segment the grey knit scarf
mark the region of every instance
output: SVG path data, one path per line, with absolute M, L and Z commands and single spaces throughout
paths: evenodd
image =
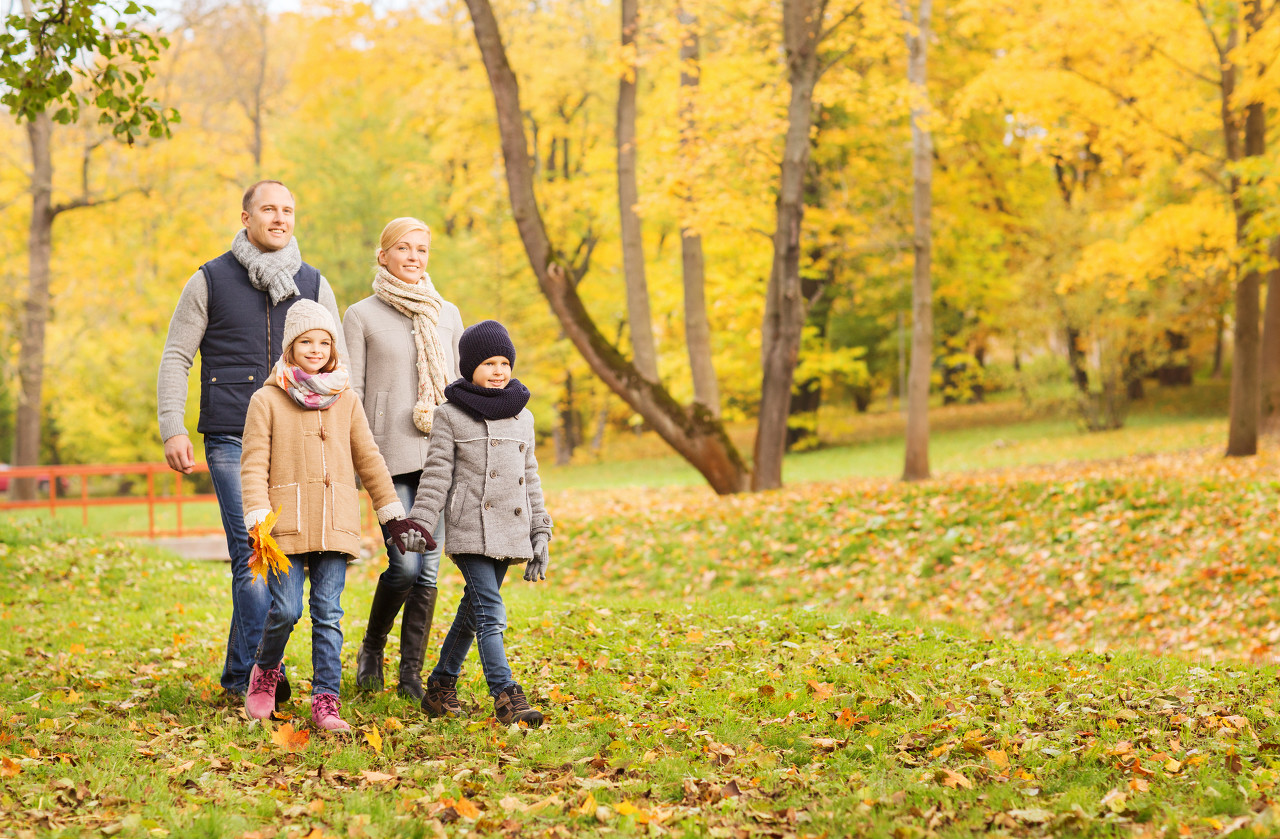
M 300 268 L 302 263 L 296 237 L 292 237 L 287 245 L 277 251 L 267 252 L 261 251 L 249 241 L 246 232 L 242 227 L 237 233 L 232 243 L 231 250 L 236 259 L 245 267 L 254 288 L 267 293 L 273 305 L 300 293 L 293 278 Z

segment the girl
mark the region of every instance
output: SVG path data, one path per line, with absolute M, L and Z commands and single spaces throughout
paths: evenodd
M 445 389 L 446 402 L 435 411 L 428 455 L 409 520 L 423 524 L 422 531 L 431 532 L 443 510 L 447 519 L 448 553 L 465 578 L 464 592 L 438 661 L 429 677 L 421 707 L 432 717 L 462 715 L 455 686 L 474 638 L 498 721 L 540 726 L 544 715 L 530 706 L 506 659 L 503 640 L 507 614 L 499 591 L 511 563 L 527 563 L 523 579 L 533 582 L 545 579 L 552 522 L 544 507 L 534 450 L 534 421 L 526 406 L 531 394 L 511 373 L 517 353 L 504 326 L 490 319 L 471 326 L 461 336 L 459 351 L 461 377 Z M 411 532 L 405 541 L 417 543 L 417 536 Z
M 336 325 L 327 308 L 304 298 L 289 308 L 283 331 L 283 352 L 270 378 L 251 398 L 244 431 L 241 472 L 245 525 L 250 531 L 278 507 L 281 513 L 271 533 L 290 562 L 286 574 L 267 573 L 271 602 L 256 654 L 245 703 L 249 716 L 266 719 L 274 709 L 275 688 L 288 638 L 303 609 L 304 562 L 311 580 L 310 601 L 313 652 L 312 719 L 318 729 L 349 730 L 350 726 L 339 717 L 340 659 L 342 641 L 340 601 L 348 559 L 358 555 L 360 544 L 360 504 L 352 471 L 353 464 L 374 501 L 378 517 L 395 539 L 415 530 L 427 541 L 431 533 L 406 520 L 357 398 L 347 388 L 348 374 L 336 354 Z
M 382 231 L 372 294 L 348 308 L 342 322 L 350 357 L 351 384 L 360 399 L 399 498 L 405 507 L 412 507 L 426 456 L 433 409 L 444 401 L 444 388 L 458 376 L 457 346 L 464 327 L 458 309 L 439 295 L 426 271 L 432 234 L 424 221 L 407 217 L 392 220 Z M 361 689 L 376 690 L 383 688 L 384 643 L 403 605 L 397 692 L 418 701 L 423 695 L 421 673 L 436 603 L 440 548 L 424 553 L 401 551 L 388 544 L 388 566 L 378 578 L 365 634 L 356 658 L 356 683 Z M 445 528 L 442 520 L 432 535 L 437 544 L 444 542 Z

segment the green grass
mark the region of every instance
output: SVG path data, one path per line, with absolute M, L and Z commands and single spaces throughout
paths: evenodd
M 929 451 L 932 472 L 937 475 L 996 468 L 1012 468 L 1073 460 L 1086 461 L 1199 448 L 1225 449 L 1227 394 L 1225 383 L 1206 381 L 1189 388 L 1150 388 L 1147 399 L 1136 404 L 1123 429 L 1090 433 L 1081 430 L 1068 395 L 1030 407 L 1004 396 L 982 405 L 935 406 L 931 409 Z M 827 406 L 819 422 L 820 436 L 826 441 L 819 449 L 787 455 L 782 473 L 786 483 L 838 480 L 853 477 L 877 478 L 901 476 L 905 452 L 902 432 L 906 420 L 900 412 L 885 410 L 859 415 L 847 406 Z M 700 486 L 706 482 L 684 459 L 670 455 L 653 433 L 611 440 L 602 462 L 581 461 L 568 466 L 551 466 L 551 452 L 540 452 L 543 481 L 550 490 L 605 489 L 624 486 Z M 754 426 L 740 425 L 729 429 L 740 452 L 749 457 Z
M 506 647 L 517 676 L 549 719 L 539 731 L 497 726 L 474 654 L 460 684 L 468 718 L 433 722 L 392 693 L 360 694 L 344 684 L 344 715 L 358 728 L 351 736 L 316 733 L 296 749 L 277 742 L 286 724 L 309 731 L 306 703 L 294 701 L 269 725 L 249 721 L 217 688 L 229 609 L 225 565 L 186 562 L 136 543 L 15 516 L 0 523 L 0 836 L 246 837 L 523 836 L 1017 836 L 1273 836 L 1280 830 L 1280 674 L 1274 664 L 1280 572 L 1274 561 L 1277 457 L 1221 459 L 1224 422 L 1195 397 L 1137 412 L 1123 431 L 1083 436 L 1068 419 L 1022 417 L 1008 405 L 942 411 L 930 446 L 937 480 L 903 485 L 891 416 L 861 420 L 859 441 L 789 458 L 786 489 L 719 499 L 694 478 L 684 488 L 662 483 L 676 471 L 641 460 L 612 466 L 653 482 L 639 488 L 600 467 L 577 465 L 546 481 L 557 528 L 548 583 L 531 587 L 514 575 L 504 590 L 511 615 Z M 344 598 L 344 674 L 350 679 L 380 561 L 352 565 Z M 298 694 L 308 690 L 310 639 L 305 616 L 286 654 Z M 446 563 L 429 658 L 438 650 L 462 581 Z M 839 479 L 800 482 L 795 474 Z
M 0 560 L 0 835 L 67 836 L 568 836 L 588 834 L 707 836 L 1059 836 L 1271 836 L 1277 831 L 1276 783 L 1280 778 L 1280 677 L 1266 648 L 1277 626 L 1268 608 L 1280 579 L 1271 550 L 1275 457 L 1230 462 L 1204 453 L 949 478 L 921 485 L 865 480 L 799 485 L 777 492 L 721 499 L 702 488 L 562 492 L 553 499 L 558 525 L 547 584 L 508 583 L 508 651 L 516 673 L 549 719 L 543 730 L 504 729 L 493 722 L 474 655 L 460 685 L 470 716 L 461 722 L 431 721 L 392 694 L 360 695 L 344 685 L 344 713 L 359 729 L 351 736 L 320 735 L 293 751 L 272 741 L 285 723 L 306 728 L 306 705 L 296 701 L 270 727 L 248 721 L 216 688 L 228 610 L 225 566 L 186 562 L 118 540 L 9 525 Z M 353 565 L 346 593 L 344 672 L 349 676 L 380 562 Z M 296 688 L 306 691 L 310 647 L 305 618 L 287 653 Z M 442 578 L 442 606 L 430 648 L 437 651 L 461 581 L 451 569 Z

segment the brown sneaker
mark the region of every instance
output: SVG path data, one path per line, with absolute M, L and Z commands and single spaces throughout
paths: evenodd
M 503 725 L 509 725 L 513 723 L 524 723 L 530 727 L 539 727 L 543 722 L 544 718 L 542 713 L 530 706 L 520 685 L 514 684 L 501 692 L 494 698 L 495 716 Z
M 422 710 L 432 718 L 444 717 L 451 718 L 458 718 L 462 716 L 462 708 L 457 695 L 457 678 L 438 678 L 433 676 L 428 678 L 426 689 L 421 702 Z

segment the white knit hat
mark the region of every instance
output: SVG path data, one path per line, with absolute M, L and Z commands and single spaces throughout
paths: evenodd
M 320 304 L 305 297 L 294 302 L 287 311 L 284 328 L 282 344 L 282 351 L 287 352 L 292 343 L 299 335 L 314 329 L 320 329 L 328 332 L 333 340 L 335 354 L 337 347 L 337 330 L 330 312 Z

